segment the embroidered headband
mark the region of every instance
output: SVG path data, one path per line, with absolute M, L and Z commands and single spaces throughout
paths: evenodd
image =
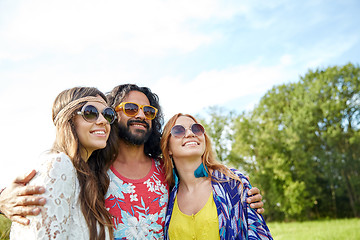
M 60 119 L 66 115 L 66 114 L 80 103 L 89 101 L 103 103 L 101 104 L 107 105 L 106 101 L 103 99 L 98 97 L 90 96 L 86 96 L 88 97 L 83 97 L 70 102 L 63 108 L 60 110 L 53 121 L 56 127 L 59 122 L 59 118 Z

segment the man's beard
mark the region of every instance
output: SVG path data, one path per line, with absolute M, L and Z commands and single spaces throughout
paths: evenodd
M 152 130 L 147 122 L 139 120 L 128 120 L 127 124 L 126 125 L 119 123 L 119 137 L 129 143 L 133 145 L 141 145 L 145 143 L 149 138 L 151 134 Z M 134 134 L 129 130 L 131 123 L 138 123 L 145 124 L 147 129 L 146 131 L 138 129 L 134 131 L 140 134 Z

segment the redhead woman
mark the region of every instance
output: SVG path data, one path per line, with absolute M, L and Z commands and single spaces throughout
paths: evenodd
M 224 240 L 233 239 L 272 239 L 270 232 L 262 216 L 248 206 L 245 200 L 251 187 L 247 179 L 237 169 L 230 169 L 216 160 L 212 148 L 210 140 L 201 124 L 191 115 L 176 114 L 165 125 L 161 142 L 161 146 L 167 179 L 174 187 L 170 195 L 165 223 L 165 239 L 201 239 L 205 240 L 220 239 Z
M 56 138 L 51 150 L 43 156 L 43 161 L 38 170 L 37 176 L 28 184 L 33 185 L 43 185 L 47 191 L 43 194 L 47 201 L 45 205 L 41 207 L 41 214 L 30 217 L 30 225 L 24 226 L 14 222 L 11 229 L 10 238 L 15 239 L 95 239 L 113 239 L 113 230 L 110 216 L 105 207 L 104 197 L 109 185 L 109 179 L 106 172 L 109 168 L 116 155 L 117 137 L 111 133 L 111 124 L 116 120 L 116 113 L 112 108 L 108 107 L 105 95 L 96 88 L 76 87 L 61 92 L 55 100 L 52 111 L 54 124 L 56 128 Z

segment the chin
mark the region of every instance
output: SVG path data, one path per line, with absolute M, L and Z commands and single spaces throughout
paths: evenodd
M 94 147 L 94 148 L 101 149 L 105 148 L 106 147 L 106 143 L 102 143 L 104 144 L 98 144 L 95 146 Z

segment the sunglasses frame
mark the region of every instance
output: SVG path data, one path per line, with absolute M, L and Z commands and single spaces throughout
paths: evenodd
M 175 125 L 172 127 L 170 132 L 173 137 L 180 138 L 184 137 L 186 134 L 186 130 L 188 130 L 188 129 L 196 136 L 201 136 L 205 134 L 205 129 L 202 124 L 198 123 L 194 123 L 189 127 L 191 128 L 186 128 L 182 125 L 179 124 Z M 184 130 L 183 134 L 178 136 L 177 137 L 174 133 L 173 135 L 173 129 L 178 126 L 181 126 Z M 201 127 L 202 131 L 202 132 L 203 133 L 199 134 L 194 133 L 193 128 L 194 125 L 199 126 Z
M 104 119 L 107 120 L 107 123 L 110 124 L 114 123 L 117 118 L 117 116 L 116 112 L 113 108 L 109 107 L 106 107 L 100 112 L 98 108 L 93 105 L 89 104 L 90 105 L 84 105 L 81 109 L 80 111 L 76 112 L 76 114 L 81 115 L 82 115 L 83 119 L 88 122 L 93 123 L 97 121 L 101 113 L 101 115 L 103 115 Z M 84 112 L 85 112 L 86 107 L 90 107 L 88 106 L 96 108 L 97 113 L 96 111 L 97 116 L 96 119 L 92 120 L 91 119 L 87 119 Z M 105 117 L 104 114 L 103 114 L 105 110 L 108 110 L 106 109 L 111 109 L 114 113 L 114 117 L 110 123 Z
M 129 117 L 133 117 L 137 115 L 139 113 L 140 109 L 143 111 L 146 118 L 146 119 L 151 120 L 152 120 L 157 117 L 156 116 L 158 111 L 158 109 L 150 105 L 143 105 L 132 102 L 121 102 L 117 107 L 116 105 L 115 111 L 117 112 L 121 110 L 122 110 L 125 115 Z M 125 112 L 125 108 L 123 107 L 127 104 L 133 104 L 138 106 L 138 111 L 133 115 L 129 114 Z M 155 113 L 153 118 L 149 118 L 144 111 L 144 107 L 149 107 L 155 110 Z

